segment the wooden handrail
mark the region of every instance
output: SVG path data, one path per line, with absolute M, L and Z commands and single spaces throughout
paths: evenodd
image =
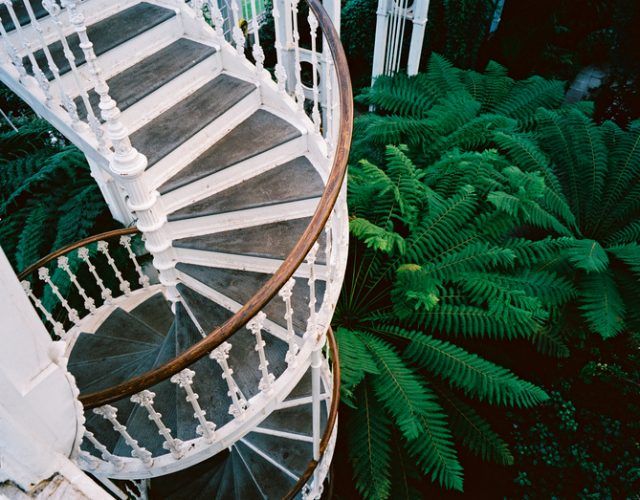
M 339 132 L 333 164 L 322 196 L 309 224 L 285 260 L 272 277 L 225 323 L 208 334 L 204 339 L 190 347 L 177 357 L 162 365 L 120 384 L 104 390 L 83 395 L 79 398 L 86 410 L 114 402 L 137 393 L 166 379 L 191 365 L 217 347 L 250 321 L 279 291 L 299 267 L 325 227 L 337 200 L 345 178 L 352 132 L 353 112 L 353 101 L 350 77 L 346 57 L 335 28 L 329 16 L 318 0 L 305 0 L 315 15 L 333 57 L 338 83 L 340 110 Z
M 125 228 L 113 230 L 95 235 L 89 237 L 66 246 L 49 254 L 28 267 L 17 276 L 20 281 L 24 279 L 33 272 L 53 260 L 74 250 L 97 241 L 109 239 L 115 237 L 137 233 L 140 231 L 135 227 L 131 227 L 129 228 Z
M 283 500 L 292 500 L 308 481 L 318 466 L 328 446 L 337 418 L 340 395 L 340 368 L 339 355 L 335 338 L 332 328 L 330 326 L 327 335 L 328 345 L 331 353 L 332 367 L 332 389 L 331 404 L 327 424 L 320 443 L 319 450 L 320 460 L 312 459 L 303 473 L 297 482 L 287 494 L 283 498 Z

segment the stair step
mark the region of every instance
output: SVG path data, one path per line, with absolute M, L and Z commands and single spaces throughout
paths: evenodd
M 237 441 L 234 445 L 251 471 L 256 482 L 261 488 L 266 497 L 270 499 L 282 498 L 294 485 L 296 481 L 282 470 L 252 450 L 241 441 Z
M 139 319 L 134 315 L 117 307 L 99 327 L 93 335 L 97 337 L 105 335 L 111 338 L 120 338 L 126 341 L 132 341 L 145 342 L 156 346 L 163 342 L 165 336 L 165 332 L 160 332 Z
M 23 3 L 24 2 L 14 2 L 13 8 L 20 25 L 23 26 L 30 24 L 30 17 Z M 7 7 L 4 5 L 0 5 L 0 18 L 2 19 L 2 23 L 8 33 L 16 28 L 10 16 Z M 31 5 L 33 9 L 36 19 L 40 19 L 48 15 L 48 13 L 42 5 L 42 0 L 31 0 Z
M 256 483 L 251 473 L 247 468 L 239 454 L 234 450 L 231 456 L 234 484 L 235 498 L 245 500 L 262 500 L 266 498 L 262 493 L 259 487 Z
M 232 312 L 211 301 L 205 297 L 189 288 L 183 284 L 179 283 L 177 287 L 180 294 L 191 310 L 199 324 L 206 334 L 210 333 L 213 329 L 221 325 L 232 316 Z
M 92 43 L 95 54 L 99 56 L 173 17 L 176 15 L 174 11 L 148 3 L 143 2 L 123 10 L 112 16 L 87 27 L 87 34 Z M 49 45 L 52 58 L 60 70 L 60 74 L 64 74 L 70 71 L 70 65 L 64 54 L 63 46 L 59 40 Z M 74 33 L 66 37 L 68 43 L 75 57 L 76 67 L 86 63 L 85 55 L 79 45 L 78 34 Z M 41 48 L 33 54 L 39 66 L 49 80 L 53 80 L 53 74 L 50 70 L 44 52 Z M 26 56 L 22 61 L 27 71 L 31 72 L 31 63 Z
M 260 423 L 260 427 L 277 431 L 284 431 L 312 437 L 312 411 L 311 404 L 305 404 L 277 410 L 273 412 L 264 420 Z M 324 415 L 324 410 L 320 413 Z
M 313 447 L 312 443 L 284 438 L 256 432 L 253 432 L 246 435 L 243 440 L 251 444 L 263 452 L 295 474 L 299 476 L 303 474 L 309 462 L 313 457 Z
M 168 221 L 187 219 L 187 218 L 265 206 L 321 196 L 324 186 L 321 178 L 307 158 L 300 157 L 240 183 L 228 189 L 185 207 L 169 215 Z
M 261 287 L 272 275 L 238 270 L 217 268 L 181 263 L 175 267 L 180 271 L 196 279 L 210 288 L 219 292 L 240 304 L 245 304 Z M 298 334 L 304 333 L 309 315 L 309 287 L 306 279 L 297 279 L 291 301 L 294 311 L 293 324 Z M 285 304 L 280 297 L 276 296 L 267 304 L 263 310 L 272 321 L 286 329 L 286 324 L 284 317 L 286 310 Z M 320 299 L 324 296 L 325 281 L 316 280 L 316 311 L 321 305 Z
M 114 76 L 107 81 L 110 96 L 116 101 L 119 109 L 123 111 L 204 60 L 216 53 L 216 48 L 184 38 L 180 38 L 137 64 Z M 89 100 L 95 114 L 102 122 L 99 104 L 100 96 L 92 89 L 89 93 Z M 80 117 L 85 120 L 87 113 L 81 97 L 77 97 L 75 101 Z
M 234 164 L 255 156 L 300 136 L 301 132 L 291 124 L 267 111 L 263 110 L 258 110 L 246 120 L 236 127 L 175 176 L 166 181 L 159 189 L 160 194 L 164 194 L 221 170 Z M 269 131 L 268 135 L 263 134 L 265 130 Z
M 163 338 L 170 328 L 174 320 L 174 316 L 171 310 L 169 303 L 160 291 L 134 308 L 129 313 L 152 328 L 157 332 L 161 334 Z
M 304 232 L 311 219 L 307 218 L 295 219 L 208 234 L 183 238 L 174 240 L 173 247 L 182 248 L 269 258 L 284 260 L 290 252 Z M 319 239 L 320 244 L 316 264 L 325 264 L 326 260 L 325 251 L 325 237 L 324 232 Z
M 182 144 L 256 89 L 255 85 L 226 74 L 221 74 L 135 132 L 131 136 L 131 141 L 134 147 L 148 158 L 148 168 Z
M 184 470 L 151 479 L 150 500 L 184 500 L 212 499 L 219 487 L 230 453 L 225 450 L 210 458 Z
M 235 495 L 235 491 L 233 477 L 233 470 L 232 461 L 228 458 L 225 462 L 224 470 L 219 484 L 217 490 L 211 492 L 211 496 L 208 496 L 209 500 L 215 493 L 215 500 L 238 500 Z

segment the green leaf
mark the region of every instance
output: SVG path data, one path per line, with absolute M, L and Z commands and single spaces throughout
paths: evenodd
M 605 339 L 613 337 L 620 333 L 624 328 L 625 307 L 610 271 L 586 274 L 580 279 L 579 295 L 580 307 L 587 322 L 592 330 L 599 334 Z
M 589 273 L 594 272 L 599 273 L 607 269 L 609 264 L 609 260 L 606 252 L 598 242 L 593 240 L 586 239 L 582 240 L 576 240 L 571 247 L 566 250 L 570 260 L 576 268 L 585 270 Z

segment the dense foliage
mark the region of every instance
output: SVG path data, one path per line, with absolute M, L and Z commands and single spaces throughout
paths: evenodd
M 107 229 L 113 227 L 108 210 L 97 185 L 91 177 L 89 167 L 83 154 L 53 130 L 47 122 L 38 118 L 28 109 L 5 87 L 0 87 L 0 108 L 7 111 L 10 121 L 3 120 L 0 124 L 0 239 L 4 251 L 17 271 L 22 270 L 40 258 L 54 250 L 95 233 L 98 225 Z
M 514 82 L 500 65 L 491 62 L 484 73 L 458 70 L 434 54 L 425 73 L 412 77 L 381 78 L 358 99 L 377 110 L 357 120 L 351 159 L 349 199 L 353 242 L 345 288 L 336 312 L 337 334 L 344 362 L 343 395 L 354 410 L 350 413 L 349 442 L 357 489 L 367 498 L 412 497 L 418 471 L 447 488 L 463 489 L 463 474 L 459 458 L 459 444 L 482 458 L 508 465 L 514 461 L 511 450 L 482 417 L 486 403 L 529 408 L 547 398 L 545 392 L 489 358 L 508 359 L 509 340 L 531 340 L 541 352 L 566 358 L 570 352 L 637 327 L 638 245 L 637 219 L 640 200 L 637 180 L 640 173 L 640 132 L 634 124 L 627 132 L 609 122 L 598 127 L 590 117 L 592 106 L 587 103 L 563 107 L 563 83 L 536 77 Z M 522 459 L 524 447 L 515 450 Z

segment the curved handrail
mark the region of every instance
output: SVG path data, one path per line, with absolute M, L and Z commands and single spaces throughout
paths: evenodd
M 101 240 L 109 239 L 115 237 L 138 233 L 141 232 L 135 227 L 131 227 L 129 228 L 123 228 L 109 231 L 94 235 L 70 244 L 47 255 L 28 267 L 20 273 L 18 275 L 18 279 L 22 280 L 39 268 L 47 264 L 51 261 L 76 249 Z
M 326 428 L 320 442 L 319 450 L 320 460 L 312 459 L 303 473 L 297 482 L 287 494 L 283 498 L 283 500 L 291 500 L 301 490 L 311 477 L 315 470 L 318 466 L 329 444 L 337 418 L 338 408 L 340 396 L 340 366 L 338 349 L 333 331 L 330 326 L 327 332 L 327 338 L 332 360 L 332 389 L 331 404 Z
M 139 392 L 166 379 L 191 365 L 220 345 L 251 320 L 278 292 L 300 266 L 325 227 L 337 200 L 345 177 L 352 132 L 353 112 L 353 102 L 350 78 L 346 57 L 337 32 L 328 14 L 318 0 L 305 0 L 316 17 L 332 54 L 338 83 L 340 110 L 339 132 L 333 164 L 322 196 L 309 224 L 285 260 L 271 278 L 225 323 L 208 334 L 205 338 L 165 364 L 108 389 L 80 396 L 80 401 L 87 410 L 111 403 Z

